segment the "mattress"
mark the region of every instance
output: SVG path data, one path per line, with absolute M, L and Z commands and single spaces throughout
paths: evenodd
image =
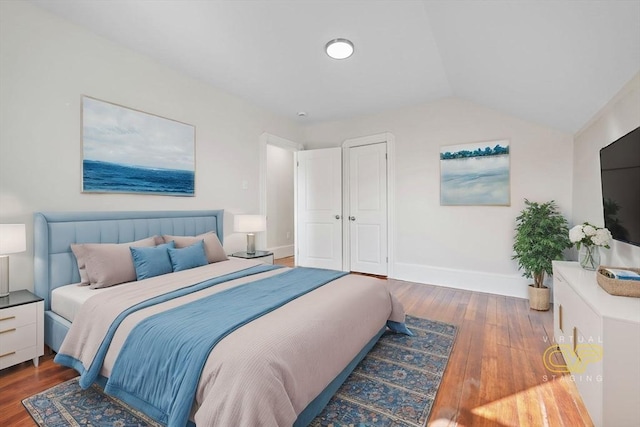
M 86 300 L 93 296 L 105 291 L 109 288 L 97 289 L 92 289 L 88 286 L 80 286 L 77 284 L 71 284 L 56 288 L 52 291 L 51 300 L 51 310 L 57 314 L 71 322 L 72 322 Z

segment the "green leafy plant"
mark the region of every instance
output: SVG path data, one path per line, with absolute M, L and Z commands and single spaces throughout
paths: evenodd
M 523 270 L 523 276 L 534 280 L 534 286 L 538 288 L 543 287 L 545 273 L 552 275 L 552 260 L 562 260 L 562 251 L 572 246 L 568 236 L 568 222 L 559 211 L 554 201 L 543 203 L 531 202 L 525 198 L 526 207 L 516 219 L 516 233 L 513 246 L 514 254 L 512 259 L 517 260 L 519 269 Z

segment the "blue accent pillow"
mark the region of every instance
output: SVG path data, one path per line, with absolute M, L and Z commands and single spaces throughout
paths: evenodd
M 172 265 L 168 250 L 176 245 L 171 240 L 171 242 L 152 247 L 130 247 L 131 252 L 136 273 L 137 280 L 141 280 L 152 277 L 165 274 L 172 272 Z
M 206 254 L 204 246 L 204 240 L 201 240 L 191 245 L 184 248 L 176 249 L 170 248 L 168 251 L 174 273 L 175 272 L 189 269 L 209 264 Z

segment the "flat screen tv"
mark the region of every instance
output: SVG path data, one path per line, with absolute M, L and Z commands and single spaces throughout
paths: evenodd
M 640 246 L 640 127 L 600 150 L 600 163 L 605 227 L 609 229 L 614 239 L 635 245 Z

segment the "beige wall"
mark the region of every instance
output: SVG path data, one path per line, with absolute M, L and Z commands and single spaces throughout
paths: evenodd
M 568 219 L 571 215 L 571 195 L 572 135 L 508 116 L 464 100 L 450 98 L 427 104 L 349 120 L 306 126 L 304 142 L 307 148 L 321 148 L 341 145 L 344 140 L 390 131 L 396 139 L 395 236 L 395 274 L 396 278 L 525 297 L 527 280 L 522 278 L 515 262 L 511 260 L 515 219 L 524 205 L 524 198 L 540 202 L 554 199 Z M 439 150 L 442 145 L 499 140 L 508 139 L 511 145 L 511 207 L 475 206 L 439 206 Z
M 617 95 L 576 134 L 574 144 L 573 183 L 573 206 L 572 225 L 579 224 L 587 221 L 600 226 L 604 226 L 604 219 L 602 207 L 602 194 L 600 176 L 599 152 L 602 148 L 640 126 L 640 72 L 621 89 Z M 601 250 L 603 265 L 640 267 L 640 247 L 620 242 L 615 242 L 610 250 Z M 640 191 L 640 183 L 628 183 L 636 186 L 636 191 Z
M 0 6 L 0 223 L 27 223 L 28 252 L 11 256 L 11 289 L 32 289 L 33 266 L 32 217 L 34 211 L 149 210 L 225 209 L 230 212 L 259 212 L 259 137 L 265 131 L 295 140 L 300 140 L 298 127 L 292 121 L 269 113 L 251 104 L 177 72 L 133 51 L 117 45 L 27 3 L 1 1 Z M 196 126 L 196 197 L 173 197 L 146 195 L 103 195 L 81 193 L 80 99 L 82 94 L 191 124 Z M 233 235 L 231 215 L 226 216 L 225 231 L 227 251 L 243 250 L 245 243 L 243 235 Z M 242 181 L 247 181 L 247 190 L 242 188 Z

